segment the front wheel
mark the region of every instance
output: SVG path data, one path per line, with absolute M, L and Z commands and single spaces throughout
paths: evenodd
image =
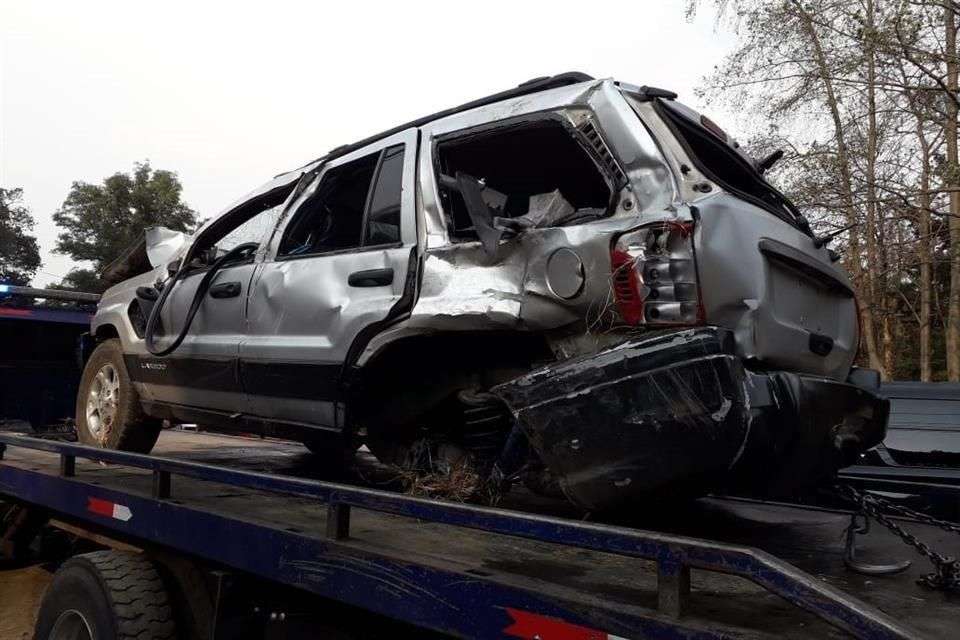
M 148 416 L 142 410 L 138 395 L 127 373 L 123 359 L 122 348 L 118 339 L 109 339 L 99 344 L 86 363 L 79 387 L 76 409 L 77 436 L 81 443 L 101 447 L 148 454 L 156 442 L 161 429 L 162 421 Z

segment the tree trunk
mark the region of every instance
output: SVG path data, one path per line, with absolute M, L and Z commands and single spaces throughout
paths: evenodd
M 950 288 L 946 336 L 946 354 L 948 381 L 960 381 L 960 162 L 958 162 L 958 110 L 956 100 L 947 99 L 946 104 L 946 116 L 944 126 L 946 149 L 947 172 L 946 187 L 949 191 L 949 220 L 948 224 L 950 241 L 949 257 L 950 271 Z M 946 64 L 947 72 L 946 81 L 948 90 L 955 99 L 958 91 L 958 68 L 956 11 L 952 2 L 944 2 L 944 17 Z
M 931 236 L 930 153 L 929 143 L 923 129 L 923 121 L 921 115 L 917 113 L 917 135 L 921 148 L 921 162 L 920 189 L 918 217 L 919 241 L 917 250 L 920 264 L 920 284 L 919 323 L 920 379 L 924 382 L 932 382 L 931 345 L 931 305 L 933 240 Z
M 850 166 L 850 158 L 838 102 L 831 75 L 819 36 L 816 31 L 811 17 L 803 7 L 799 0 L 792 1 L 814 52 L 814 60 L 824 87 L 826 103 L 833 121 L 837 143 L 837 161 L 841 179 L 841 194 L 848 226 L 859 223 L 855 205 Z M 880 372 L 882 377 L 887 378 L 879 353 L 874 325 L 873 299 L 871 294 L 872 280 L 870 270 L 864 270 L 861 260 L 858 231 L 854 228 L 850 233 L 847 263 L 859 287 L 862 299 L 860 306 L 860 312 L 865 342 L 870 366 Z
M 893 379 L 893 374 L 895 367 L 896 348 L 894 342 L 896 315 L 896 301 L 892 295 L 884 299 L 884 314 L 881 320 L 884 369 L 886 373 L 886 379 Z
M 936 118 L 929 110 L 929 100 L 924 96 L 924 92 L 905 88 L 904 94 L 908 102 L 909 109 L 915 119 L 915 131 L 920 153 L 920 167 L 918 200 L 915 215 L 918 236 L 916 254 L 920 269 L 919 288 L 919 302 L 916 314 L 919 331 L 919 372 L 921 382 L 933 382 L 932 357 L 932 331 L 934 320 L 934 303 L 939 315 L 939 300 L 934 300 L 934 239 L 932 229 L 932 216 L 933 196 L 931 191 L 932 159 L 938 147 L 928 136 L 927 126 L 936 122 Z M 900 74 L 905 87 L 910 84 L 910 79 L 905 72 L 901 59 Z M 906 46 L 900 39 L 901 46 Z
M 867 65 L 867 108 L 868 114 L 866 173 L 867 206 L 866 215 L 866 229 L 867 261 L 871 268 L 867 271 L 866 286 L 868 293 L 865 306 L 871 316 L 878 302 L 882 303 L 884 315 L 882 319 L 884 366 L 878 368 L 886 380 L 892 360 L 892 336 L 890 332 L 890 323 L 889 312 L 877 290 L 877 279 L 873 275 L 881 262 L 878 255 L 876 176 L 877 140 L 876 95 L 876 75 L 875 8 L 873 0 L 866 0 L 866 28 L 864 32 L 864 49 Z M 881 273 L 887 274 L 886 264 Z M 864 322 L 865 332 L 868 325 Z M 868 332 L 868 349 L 870 337 Z

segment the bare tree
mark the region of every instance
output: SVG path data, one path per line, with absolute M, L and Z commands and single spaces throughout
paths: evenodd
M 943 4 L 944 50 L 947 98 L 945 102 L 944 133 L 946 145 L 946 188 L 949 194 L 950 284 L 946 338 L 946 358 L 949 381 L 960 381 L 960 163 L 958 159 L 958 67 L 957 44 L 957 11 L 952 0 L 945 0 Z
M 722 12 L 724 26 L 735 28 L 739 45 L 704 82 L 700 94 L 709 100 L 733 104 L 743 120 L 737 124 L 751 144 L 767 152 L 773 144 L 789 150 L 772 178 L 801 206 L 816 227 L 828 229 L 858 225 L 835 243 L 857 288 L 862 326 L 862 347 L 865 363 L 881 371 L 885 378 L 957 379 L 960 374 L 960 176 L 957 160 L 957 24 L 958 2 L 951 0 L 713 0 Z

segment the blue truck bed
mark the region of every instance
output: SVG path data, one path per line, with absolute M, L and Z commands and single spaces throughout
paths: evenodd
M 295 588 L 443 634 L 472 638 L 625 638 L 840 637 L 885 638 L 952 637 L 960 622 L 957 596 L 923 589 L 914 580 L 928 569 L 919 561 L 903 575 L 866 578 L 843 569 L 842 532 L 850 518 L 842 512 L 728 499 L 701 500 L 654 531 L 591 523 L 543 513 L 563 513 L 565 508 L 519 492 L 496 509 L 415 498 L 392 492 L 326 481 L 314 458 L 292 443 L 167 430 L 151 457 L 7 434 L 0 435 L 5 451 L 0 467 L 0 498 L 43 508 L 58 519 L 125 542 L 185 554 L 215 566 Z M 861 543 L 860 557 L 886 560 L 910 556 L 908 547 L 877 529 Z M 960 552 L 948 533 L 914 525 L 916 532 L 938 547 Z

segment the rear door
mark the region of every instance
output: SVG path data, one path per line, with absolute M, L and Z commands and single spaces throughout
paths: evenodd
M 267 254 L 254 279 L 247 309 L 247 335 L 240 348 L 240 378 L 249 400 L 248 413 L 280 422 L 296 422 L 337 429 L 335 410 L 343 364 L 358 335 L 365 329 L 388 318 L 403 296 L 416 245 L 415 196 L 414 187 L 417 129 L 410 129 L 331 161 L 297 199 L 272 240 Z

